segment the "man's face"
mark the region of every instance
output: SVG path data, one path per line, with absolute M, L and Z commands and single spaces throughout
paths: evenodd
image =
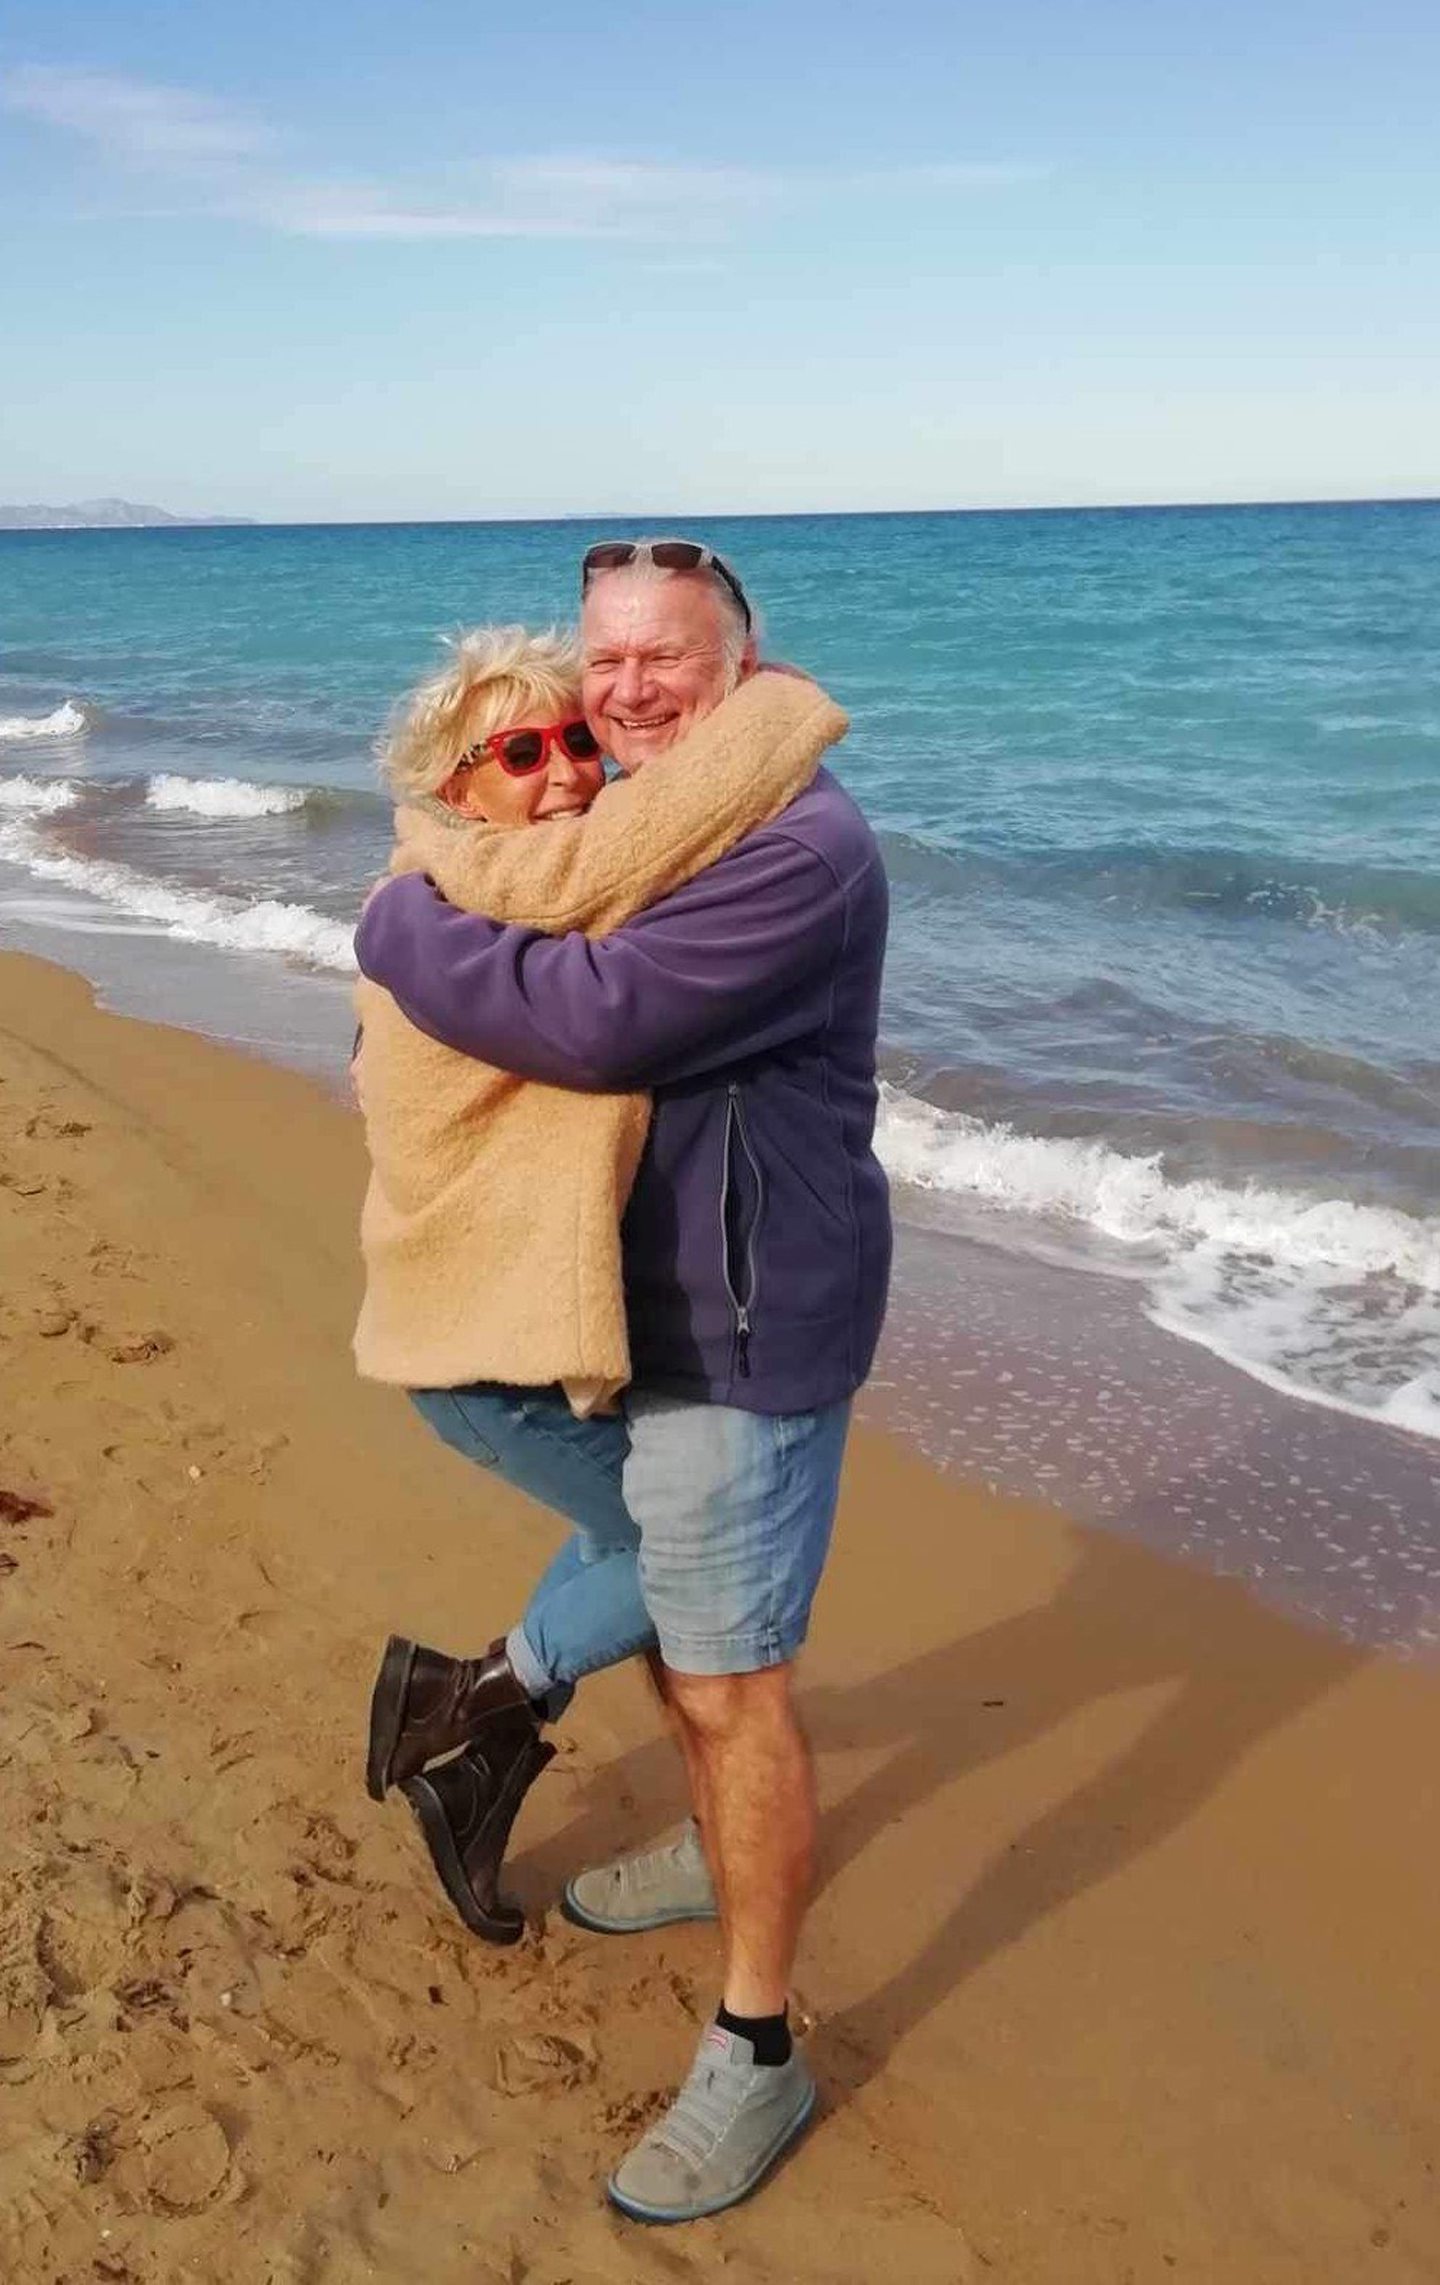
M 725 606 L 709 574 L 672 574 L 660 579 L 636 578 L 623 569 L 595 573 L 583 604 L 581 630 L 584 653 L 583 704 L 592 732 L 627 776 L 667 748 L 719 705 L 737 679 L 727 664 L 725 642 L 728 626 Z M 739 675 L 754 671 L 754 646 L 746 644 Z

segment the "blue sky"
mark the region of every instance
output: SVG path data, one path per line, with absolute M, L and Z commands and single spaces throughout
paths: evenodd
M 0 282 L 8 324 L 0 387 L 0 498 L 55 501 L 113 492 L 171 507 L 287 518 L 664 513 L 1440 493 L 1439 12 L 1431 4 L 1013 0 L 1007 5 L 731 0 L 721 7 L 296 0 L 10 0 L 0 26 Z

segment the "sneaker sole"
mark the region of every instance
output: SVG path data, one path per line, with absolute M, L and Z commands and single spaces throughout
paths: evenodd
M 367 1792 L 375 1801 L 383 1801 L 392 1781 L 393 1764 L 403 1725 L 403 1715 L 417 1648 L 411 1639 L 389 1636 L 371 1694 L 366 1771 Z
M 711 2216 L 740 2203 L 757 2189 L 780 2160 L 793 2146 L 813 2117 L 818 2099 L 818 2089 L 812 2082 L 803 2107 L 778 2140 L 739 2187 L 719 2198 L 683 2208 L 654 2208 L 630 2198 L 617 2187 L 617 2178 L 612 2175 L 606 2182 L 606 2194 L 612 2204 L 631 2219 L 650 2225 L 674 2225 Z
M 607 1920 L 590 1912 L 575 1898 L 568 1883 L 560 1899 L 560 1914 L 570 1923 L 592 1932 L 604 1935 L 622 1935 L 652 1931 L 666 1926 L 694 1922 L 716 1922 L 719 1917 L 717 1910 L 681 1909 L 662 1910 L 643 1918 L 627 1919 L 623 1921 Z

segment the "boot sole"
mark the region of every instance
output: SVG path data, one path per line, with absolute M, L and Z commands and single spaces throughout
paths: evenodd
M 606 2194 L 612 2204 L 630 2219 L 653 2226 L 675 2225 L 711 2216 L 741 2203 L 758 2189 L 775 2167 L 795 2145 L 813 2117 L 818 2099 L 818 2088 L 812 2082 L 803 2107 L 741 2185 L 720 2197 L 681 2208 L 655 2208 L 630 2198 L 617 2187 L 617 2178 L 612 2175 L 606 2183 Z
M 685 1908 L 660 1911 L 646 1917 L 621 1921 L 607 1920 L 592 1914 L 574 1898 L 568 1884 L 560 1899 L 560 1913 L 567 1921 L 590 1932 L 617 1936 L 647 1932 L 667 1926 L 693 1922 L 716 1922 L 720 1916 L 714 1908 L 706 1910 Z
M 404 1712 L 417 1646 L 411 1639 L 389 1636 L 371 1694 L 366 1774 L 367 1791 L 373 1800 L 383 1801 L 393 1781 L 393 1765 L 403 1728 Z
M 401 1789 L 418 1822 L 437 1873 L 455 1909 L 472 1932 L 494 1946 L 508 1946 L 518 1942 L 526 1930 L 523 1914 L 496 1920 L 483 1911 L 468 1882 L 442 1804 L 425 1778 L 421 1776 L 406 1780 Z

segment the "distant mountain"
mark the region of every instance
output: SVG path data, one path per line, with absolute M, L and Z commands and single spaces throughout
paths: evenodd
M 0 529 L 51 529 L 118 528 L 187 525 L 241 525 L 252 519 L 216 516 L 192 517 L 176 515 L 157 507 L 133 503 L 119 498 L 104 498 L 61 506 L 0 504 Z

